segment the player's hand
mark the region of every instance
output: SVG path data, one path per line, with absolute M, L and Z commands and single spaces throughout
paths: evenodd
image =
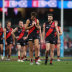
M 19 39 L 19 36 L 17 36 L 16 39 Z
M 33 27 L 35 25 L 36 27 L 36 22 L 34 21 L 33 20 L 32 25 Z
M 32 28 L 34 25 L 34 21 L 32 24 Z
M 57 43 L 60 44 L 60 39 L 58 39 Z
M 24 40 L 28 39 L 26 38 L 28 37 L 23 37 Z

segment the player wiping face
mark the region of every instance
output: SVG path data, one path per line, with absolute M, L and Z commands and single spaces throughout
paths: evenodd
M 29 41 L 29 45 L 30 49 L 29 47 L 30 51 L 29 49 L 30 53 L 31 64 L 33 64 L 33 42 L 34 40 L 35 48 L 35 63 L 38 64 L 39 64 L 38 61 L 38 51 L 39 45 L 39 41 L 38 37 L 39 39 L 37 32 L 37 31 L 40 27 L 39 26 L 39 21 L 36 17 L 36 12 L 32 12 L 31 14 L 31 18 L 29 19 L 27 19 L 26 24 L 26 29 L 29 30 L 28 36 L 29 35 L 28 37 Z

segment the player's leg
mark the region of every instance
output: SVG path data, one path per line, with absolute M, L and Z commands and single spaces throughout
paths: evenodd
M 57 44 L 57 61 L 60 61 L 60 44 L 61 43 Z
M 31 41 L 27 42 L 29 43 L 29 52 L 31 64 L 33 64 L 33 42 Z
M 39 43 L 38 54 L 38 61 L 40 62 L 41 61 L 40 58 L 40 45 Z
M 8 60 L 10 60 L 11 52 L 12 44 L 9 44 L 9 51 L 8 56 Z
M 27 60 L 27 56 L 25 55 L 27 55 L 27 51 L 28 45 L 25 45 L 24 52 L 24 56 L 25 60 Z
M 18 52 L 18 62 L 20 62 L 20 55 L 21 45 L 19 44 L 17 44 Z
M 1 52 L 1 59 L 3 60 L 4 59 L 3 52 L 3 44 L 0 44 Z
M 7 53 L 9 46 L 10 45 L 6 45 L 5 48 L 5 55 L 7 59 Z
M 35 51 L 35 62 L 37 65 L 38 61 L 38 55 L 39 43 L 39 39 L 35 39 L 34 41 Z
M 23 60 L 23 52 L 25 51 L 23 51 L 25 47 L 26 46 L 21 46 L 21 62 L 25 62 Z
M 48 56 L 50 48 L 50 43 L 46 43 L 46 47 L 45 56 L 45 64 L 47 64 L 48 58 Z
M 25 57 L 25 51 L 26 47 L 25 49 L 26 46 L 24 46 L 23 51 L 23 60 Z
M 50 49 L 51 49 L 50 53 L 51 59 L 50 58 L 50 63 L 51 65 L 53 60 L 54 54 L 55 44 L 50 44 Z

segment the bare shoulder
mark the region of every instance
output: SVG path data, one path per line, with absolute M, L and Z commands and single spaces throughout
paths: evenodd
M 55 22 L 55 26 L 58 26 L 58 21 L 57 20 L 53 21 Z
M 39 19 L 37 19 L 37 22 L 39 22 Z
M 30 22 L 29 18 L 28 20 L 27 18 L 26 22 Z
M 4 28 L 3 31 L 6 32 L 6 28 Z

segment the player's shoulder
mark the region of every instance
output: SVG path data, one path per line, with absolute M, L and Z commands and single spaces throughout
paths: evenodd
M 29 21 L 29 23 L 31 19 L 29 18 L 25 21 Z
M 55 20 L 52 22 L 57 23 L 58 23 L 58 20 Z
M 4 28 L 3 31 L 6 31 L 6 28 Z
M 31 19 L 27 19 L 26 22 L 28 25 L 31 21 Z

